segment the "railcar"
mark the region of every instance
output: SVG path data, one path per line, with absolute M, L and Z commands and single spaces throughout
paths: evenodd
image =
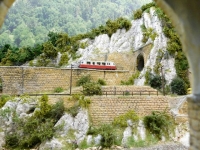
M 113 63 L 115 62 L 107 61 L 81 61 L 79 65 L 79 68 L 83 68 L 94 69 L 109 70 L 115 70 L 117 69 L 115 64 Z

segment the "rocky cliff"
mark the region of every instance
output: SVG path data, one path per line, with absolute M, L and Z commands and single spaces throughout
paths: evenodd
M 146 61 L 145 62 L 144 67 L 140 73 L 139 78 L 135 84 L 138 85 L 144 85 L 145 80 L 144 76 L 147 70 L 154 74 L 156 69 L 158 70 L 161 76 L 161 67 L 166 79 L 168 84 L 170 83 L 172 79 L 176 76 L 176 71 L 174 65 L 175 60 L 168 53 L 166 49 L 168 39 L 164 35 L 162 30 L 163 26 L 157 15 L 156 16 L 155 8 L 151 7 L 149 12 L 144 12 L 141 19 L 131 21 L 132 25 L 131 29 L 127 31 L 124 29 L 120 29 L 110 37 L 106 34 L 101 35 L 97 36 L 94 40 L 86 39 L 82 40 L 81 43 L 86 43 L 87 47 L 83 49 L 80 47 L 77 53 L 82 56 L 79 59 L 72 63 L 76 63 L 81 60 L 99 60 L 104 61 L 102 60 L 114 61 L 118 66 L 118 68 L 123 68 L 133 72 L 137 70 L 137 67 L 128 68 L 125 66 L 137 66 L 137 57 L 136 55 L 133 61 L 129 61 L 129 57 L 132 57 L 132 54 L 138 51 L 142 48 L 150 44 L 152 45 L 150 48 L 150 53 L 146 56 L 141 50 L 141 53 Z M 123 59 L 123 63 L 119 61 Z

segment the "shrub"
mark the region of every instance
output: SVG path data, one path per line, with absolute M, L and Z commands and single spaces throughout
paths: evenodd
M 1 95 L 0 100 L 0 108 L 2 108 L 9 99 L 10 97 L 6 95 Z
M 68 64 L 69 58 L 67 53 L 63 53 L 60 60 L 59 65 L 60 66 L 62 66 Z
M 100 145 L 104 148 L 104 147 L 109 148 L 115 143 L 116 138 L 114 134 L 114 131 L 112 126 L 107 124 L 102 125 L 99 129 L 99 133 L 102 137 Z
M 75 117 L 78 113 L 80 109 L 80 106 L 79 105 L 75 105 L 71 107 L 66 110 L 68 113 L 72 115 L 72 117 Z
M 106 84 L 105 80 L 101 79 L 98 79 L 97 83 L 101 85 L 106 85 Z
M 150 78 L 149 82 L 150 86 L 156 89 L 160 89 L 162 86 L 162 80 L 161 76 L 157 75 L 154 75 L 154 76 Z
M 55 122 L 56 122 L 61 118 L 64 113 L 65 109 L 64 104 L 65 103 L 61 100 L 59 101 L 54 105 L 51 107 L 51 109 L 48 114 L 48 117 L 53 119 L 54 121 Z
M 76 84 L 77 86 L 81 86 L 87 83 L 91 82 L 91 76 L 90 75 L 86 75 L 84 76 L 83 76 L 79 79 L 77 80 Z
M 87 83 L 83 85 L 83 94 L 86 95 L 90 95 L 88 96 L 95 95 L 101 95 L 102 93 L 101 86 L 98 84 L 94 82 L 89 82 L 91 83 Z
M 147 9 L 151 8 L 151 7 L 155 6 L 155 2 L 150 2 L 152 3 L 149 3 L 145 5 L 144 4 L 141 8 L 142 12 L 143 12 Z
M 138 78 L 140 74 L 140 73 L 141 72 L 137 71 L 126 81 L 121 81 L 121 85 L 133 85 L 134 84 L 134 80 Z
M 179 95 L 185 95 L 187 92 L 186 84 L 185 84 L 184 80 L 178 77 L 176 78 L 174 78 L 171 83 L 171 85 L 170 83 L 172 93 L 175 93 Z
M 62 87 L 56 87 L 54 90 L 55 93 L 60 93 L 64 91 Z
M 135 112 L 134 110 L 129 110 L 128 112 L 124 114 L 114 118 L 114 121 L 112 123 L 113 125 L 123 127 L 127 127 L 127 120 L 132 120 L 132 122 L 138 123 L 139 119 L 139 118 Z
M 142 11 L 143 10 L 139 9 L 135 11 L 133 15 L 134 20 L 139 19 L 142 17 Z
M 32 148 L 41 143 L 52 138 L 55 131 L 54 125 L 60 118 L 64 112 L 64 106 L 62 101 L 61 103 L 61 101 L 50 107 L 47 103 L 49 98 L 45 95 L 43 95 L 39 101 L 39 110 L 38 110 L 29 118 L 23 119 L 25 118 L 19 118 L 19 117 L 16 112 L 13 112 L 13 116 L 12 120 L 13 120 L 15 125 L 12 129 L 12 133 L 10 133 L 6 134 L 6 147 L 10 148 L 23 149 L 28 149 Z
M 174 122 L 172 118 L 164 111 L 165 112 L 153 111 L 151 115 L 145 116 L 143 122 L 144 120 L 144 125 L 147 130 L 150 134 L 152 134 L 156 136 L 156 138 L 161 139 L 162 136 L 164 136 L 168 138 L 171 131 L 172 134 L 173 132 L 173 128 Z

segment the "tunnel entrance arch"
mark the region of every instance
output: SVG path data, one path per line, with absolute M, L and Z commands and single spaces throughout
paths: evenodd
M 137 69 L 138 71 L 142 71 L 144 67 L 144 58 L 143 54 L 139 54 L 137 57 Z

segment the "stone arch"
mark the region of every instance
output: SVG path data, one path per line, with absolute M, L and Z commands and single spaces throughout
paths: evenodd
M 180 35 L 180 39 L 182 43 L 183 49 L 188 59 L 190 67 L 192 74 L 192 78 L 191 82 L 192 88 L 192 93 L 191 95 L 187 97 L 188 103 L 188 112 L 190 128 L 190 150 L 199 150 L 200 148 L 199 140 L 200 134 L 199 126 L 200 122 L 200 118 L 198 117 L 200 113 L 200 68 L 199 70 L 200 62 L 199 56 L 200 52 L 200 43 L 199 45 L 200 37 L 200 29 L 199 31 L 200 23 L 200 15 L 199 17 L 200 11 L 199 7 L 200 3 L 200 0 L 187 1 L 187 0 L 183 1 L 171 0 L 155 0 L 158 6 L 162 8 L 172 21 L 172 22 L 176 29 L 178 34 Z
M 137 56 L 136 62 L 136 66 L 138 71 L 142 71 L 144 67 L 145 61 L 144 55 L 141 53 Z

